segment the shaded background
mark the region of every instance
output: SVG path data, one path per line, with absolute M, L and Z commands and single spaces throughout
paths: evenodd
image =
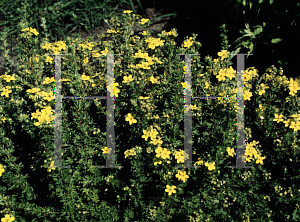
M 108 19 L 112 16 L 121 15 L 123 10 L 131 10 L 144 17 L 153 19 L 155 14 L 164 15 L 171 13 L 176 16 L 168 16 L 158 20 L 150 27 L 156 27 L 156 32 L 163 30 L 169 31 L 173 28 L 177 28 L 179 36 L 175 39 L 178 45 L 182 43 L 185 36 L 192 36 L 192 32 L 198 34 L 197 40 L 203 45 L 200 50 L 201 56 L 201 61 L 204 62 L 204 57 L 208 55 L 218 58 L 217 54 L 221 49 L 220 25 L 225 23 L 231 51 L 234 51 L 241 42 L 254 44 L 253 55 L 246 59 L 246 67 L 256 66 L 260 75 L 272 65 L 283 68 L 284 74 L 289 77 L 299 77 L 300 66 L 298 60 L 298 53 L 300 49 L 300 3 L 293 1 L 251 0 L 229 0 L 225 1 L 219 0 L 211 1 L 189 0 L 184 1 L 180 0 L 156 0 L 100 1 L 92 1 L 65 0 L 61 1 L 47 0 L 30 0 L 26 1 L 29 5 L 26 10 L 22 12 L 24 1 L 0 1 L 0 30 L 4 31 L 2 26 L 8 26 L 13 37 L 16 33 L 15 25 L 19 22 L 22 15 L 26 13 L 31 24 L 31 27 L 35 28 L 40 32 L 44 30 L 41 26 L 41 17 L 45 17 L 51 33 L 51 40 L 63 40 L 72 33 L 79 31 L 80 35 L 85 38 L 87 33 L 96 37 L 95 33 L 104 33 L 108 27 L 104 22 L 104 18 Z M 249 24 L 251 31 L 254 31 L 253 25 L 262 25 L 266 24 L 261 33 L 243 38 L 240 42 L 233 42 L 243 35 L 238 31 L 246 29 L 245 24 Z M 2 59 L 4 50 L 0 50 L 0 74 L 4 74 L 5 69 Z M 248 53 L 249 49 L 241 45 L 241 53 Z M 272 39 L 282 39 L 276 43 L 272 43 Z M 236 70 L 236 58 L 232 60 Z M 4 45 L 1 39 L 0 45 Z
M 192 36 L 192 32 L 198 34 L 197 40 L 202 44 L 200 51 L 202 59 L 207 55 L 217 58 L 217 54 L 221 49 L 220 25 L 226 23 L 226 28 L 229 32 L 227 34 L 229 39 L 230 51 L 234 51 L 237 44 L 232 42 L 243 35 L 238 31 L 245 29 L 245 24 L 249 23 L 251 27 L 255 25 L 263 25 L 263 22 L 267 23 L 262 32 L 251 42 L 256 43 L 256 47 L 247 60 L 245 56 L 246 67 L 250 67 L 254 66 L 259 70 L 259 74 L 263 74 L 266 69 L 272 65 L 283 68 L 284 72 L 283 74 L 289 77 L 299 77 L 300 71 L 300 66 L 298 53 L 300 49 L 300 4 L 295 1 L 277 1 L 270 4 L 271 1 L 253 1 L 251 11 L 249 8 L 249 1 L 244 1 L 246 5 L 241 4 L 237 5 L 242 1 L 211 1 L 185 0 L 183 4 L 181 0 L 168 0 L 152 1 L 140 0 L 141 4 L 145 7 L 156 7 L 161 9 L 163 14 L 174 12 L 178 14 L 169 21 L 168 25 L 163 28 L 167 31 L 170 31 L 172 27 L 177 28 L 179 36 L 176 39 L 177 44 L 181 44 L 186 35 Z M 278 38 L 281 37 L 282 41 L 276 44 L 271 42 L 271 38 Z M 248 53 L 249 49 L 242 47 L 240 53 Z M 236 59 L 233 59 L 234 65 L 236 70 Z M 245 16 L 242 14 L 245 9 Z M 246 41 L 249 37 L 242 40 Z M 139 7 L 139 13 L 142 13 Z M 255 30 L 251 29 L 252 33 Z

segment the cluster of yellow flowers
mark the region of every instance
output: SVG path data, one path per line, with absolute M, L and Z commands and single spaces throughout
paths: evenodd
M 300 113 L 291 115 L 290 117 L 295 119 L 294 120 L 290 119 L 284 121 L 283 117 L 285 118 L 287 117 L 285 117 L 281 114 L 276 114 L 275 112 L 274 116 L 276 117 L 272 120 L 275 121 L 278 123 L 283 122 L 285 125 L 285 127 L 288 127 L 295 130 L 293 131 L 295 132 L 297 131 L 300 130 Z M 279 109 L 275 110 L 278 111 L 278 110 Z
M 277 186 L 277 185 L 273 188 L 275 188 L 275 192 L 277 192 L 280 196 L 287 195 L 288 195 L 288 192 L 291 197 L 293 196 L 292 191 L 292 187 L 288 187 L 288 191 L 284 191 L 283 193 L 283 187 L 279 186 L 281 185 Z
M 150 143 L 158 146 L 155 150 L 156 155 L 153 159 L 155 166 L 161 164 L 163 159 L 169 162 L 171 152 L 166 148 L 161 147 L 163 141 L 157 137 L 158 132 L 151 125 L 147 130 L 143 130 L 144 135 L 142 135 L 146 142 L 150 136 Z M 156 63 L 163 64 L 158 58 L 149 56 L 147 52 L 143 53 L 140 49 L 133 57 L 147 60 L 138 64 L 129 66 L 130 68 L 143 69 L 151 69 L 150 66 Z M 51 116 L 54 111 L 50 106 L 46 106 L 41 112 L 37 109 L 36 113 L 32 113 L 31 119 L 35 118 L 39 121 L 33 125 L 39 126 L 46 121 L 46 124 L 50 124 L 55 118 Z M 250 162 L 254 156 L 257 164 L 263 164 L 264 157 L 254 148 L 259 142 L 254 141 L 246 144 L 245 158 L 247 162 Z M 40 97 L 49 102 L 53 100 L 54 96 L 52 91 L 48 92 L 40 91 L 40 88 L 33 88 L 26 91 L 29 93 L 34 93 L 36 96 L 30 95 L 29 98 L 35 100 Z M 53 54 L 59 54 L 66 49 L 66 45 L 62 40 L 53 44 L 49 43 L 45 43 L 40 47 L 43 49 L 52 50 Z M 236 71 L 231 66 L 227 69 L 220 69 L 217 74 L 216 78 L 220 81 L 225 81 L 227 76 L 231 81 L 235 76 Z M 155 50 L 156 47 L 163 46 L 165 41 L 158 38 L 148 37 L 145 41 L 149 49 Z M 289 84 L 290 95 L 294 96 L 300 88 L 298 82 L 291 79 L 290 81 L 284 80 L 284 84 Z M 286 126 L 288 125 L 296 131 L 300 129 L 300 114 L 291 115 L 299 121 L 285 121 Z M 88 42 L 83 44 L 79 44 L 77 49 L 87 49 L 93 52 L 93 57 L 100 57 L 98 51 L 92 51 L 94 45 Z M 178 163 L 183 163 L 188 156 L 182 149 L 173 153 Z M 245 71 L 245 83 L 247 88 L 249 85 L 248 83 L 253 77 L 258 75 L 256 70 Z M 112 94 L 117 97 L 120 91 L 117 87 L 120 83 L 114 83 L 108 86 L 108 91 Z M 186 182 L 189 176 L 184 170 L 178 170 L 175 177 L 179 180 Z M 130 112 L 125 116 L 125 120 L 131 125 L 138 122 Z M 176 186 L 172 185 L 166 185 L 165 191 L 169 196 L 176 192 Z M 184 48 L 190 48 L 194 43 L 193 37 L 191 37 L 182 43 Z M 5 86 L 2 90 L 1 96 L 9 97 L 9 95 L 12 91 L 10 86 Z M 125 150 L 125 158 L 138 155 L 135 149 Z M 205 162 L 205 166 L 211 171 L 216 170 L 215 162 Z M 259 95 L 263 95 L 269 87 L 262 83 L 258 91 Z M 123 83 L 131 83 L 134 79 L 131 75 L 123 76 Z M 223 50 L 217 54 L 223 60 L 228 57 L 229 52 Z M 7 82 L 16 80 L 15 76 L 3 75 L 2 78 Z M 30 28 L 26 28 L 21 31 L 29 31 L 28 35 L 34 34 L 36 35 L 40 34 L 34 29 Z M 275 114 L 274 121 L 278 123 L 283 121 L 283 115 Z M 55 82 L 54 76 L 51 78 L 47 77 L 42 84 L 49 84 Z M 252 94 L 249 90 L 245 90 L 244 100 L 250 100 Z M 159 83 L 158 79 L 152 75 L 147 80 L 153 84 Z M 232 157 L 235 155 L 234 149 L 227 147 L 227 154 Z M 84 81 L 89 81 L 93 82 L 87 74 L 80 77 Z M 47 55 L 45 62 L 52 64 L 53 58 Z M 163 35 L 171 35 L 175 36 L 176 32 L 172 31 L 167 33 L 163 31 Z M 106 147 L 102 149 L 104 154 L 108 154 L 111 150 Z M 48 170 L 49 173 L 54 168 L 54 161 L 52 161 Z M 150 19 L 140 19 L 142 25 L 147 23 Z M 199 165 L 204 163 L 204 161 L 199 158 L 195 165 Z M 119 33 L 119 30 L 111 29 L 107 33 Z M 106 54 L 109 52 L 107 46 L 100 54 Z M 87 56 L 83 60 L 84 65 L 88 64 L 89 60 Z M 0 164 L 0 176 L 5 171 Z M 12 221 L 8 215 L 5 215 L 6 221 Z M 124 14 L 130 14 L 132 10 L 126 10 Z M 33 59 L 39 62 L 39 55 Z M 61 81 L 70 81 L 72 80 L 62 78 Z M 205 83 L 205 88 L 209 88 L 209 83 Z M 149 99 L 149 97 L 141 97 L 138 99 Z M 143 35 L 147 35 L 147 31 L 143 31 Z M 185 83 L 180 84 L 185 88 Z M 197 109 L 196 105 L 191 108 Z M 98 76 L 98 73 L 91 78 Z M 106 178 L 107 182 L 111 178 Z M 93 83 L 92 87 L 97 85 Z M 30 73 L 27 69 L 26 72 Z M 77 41 L 75 39 L 73 43 Z M 204 74 L 200 74 L 202 77 Z
M 14 216 L 9 214 L 6 214 L 4 218 L 1 219 L 1 222 L 5 222 L 3 221 L 7 222 L 11 222 L 15 220 Z M 0 165 L 0 176 L 1 178 L 2 174 L 5 170 L 1 164 Z M 7 197 L 4 197 L 4 199 L 7 199 Z M 6 202 L 5 204 L 7 204 Z
M 49 168 L 47 168 L 47 172 L 51 172 L 51 170 L 55 170 L 56 168 L 54 165 L 54 161 L 51 161 Z M 47 160 L 44 160 L 45 163 L 47 163 Z M 44 167 L 46 166 L 45 164 Z M 41 168 L 43 167 L 42 165 Z M 63 155 L 63 154 L 62 153 L 62 155 Z
M 247 162 L 251 162 L 253 155 L 256 159 L 256 163 L 259 164 L 263 164 L 263 159 L 264 161 L 265 157 L 261 157 L 258 152 L 254 147 L 255 146 L 260 143 L 256 141 L 252 141 L 254 142 L 246 143 L 245 157 Z M 227 151 L 228 155 L 234 157 L 232 156 L 236 155 L 233 148 L 227 147 Z
M 263 164 L 263 160 L 267 157 L 262 157 L 259 152 L 260 151 L 257 151 L 254 147 L 259 144 L 259 141 L 253 141 L 249 143 L 246 143 L 245 157 L 247 162 L 251 162 L 251 161 L 254 155 L 255 160 L 256 158 L 256 163 L 259 164 Z

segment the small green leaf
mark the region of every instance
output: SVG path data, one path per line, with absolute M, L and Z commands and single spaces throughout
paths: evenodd
M 219 203 L 219 200 L 217 199 L 212 200 L 216 203 Z
M 250 51 L 249 53 L 251 53 L 253 50 L 253 46 L 255 45 L 251 42 L 249 47 Z
M 263 28 L 262 27 L 258 27 L 258 28 L 254 30 L 254 35 L 256 35 L 260 34 L 263 30 Z
M 281 41 L 283 39 L 279 38 L 274 38 L 276 39 L 272 39 L 271 42 L 272 43 L 277 43 Z
M 270 0 L 269 3 L 270 5 L 273 4 L 273 0 Z
M 293 220 L 295 220 L 300 217 L 297 217 L 297 209 L 295 209 L 295 211 L 293 213 Z

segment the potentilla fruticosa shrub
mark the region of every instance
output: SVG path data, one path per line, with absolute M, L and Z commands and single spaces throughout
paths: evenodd
M 266 74 L 259 75 L 253 66 L 244 70 L 245 130 L 245 164 L 252 168 L 228 168 L 236 165 L 236 151 L 237 131 L 236 127 L 237 101 L 233 97 L 237 97 L 237 73 L 232 66 L 235 52 L 230 52 L 224 24 L 221 28 L 222 47 L 215 59 L 207 55 L 201 63 L 202 55 L 191 55 L 192 97 L 203 97 L 216 96 L 229 98 L 205 99 L 192 99 L 192 154 L 193 165 L 202 168 L 175 168 L 184 165 L 187 153 L 184 152 L 184 120 L 185 66 L 184 57 L 176 54 L 201 54 L 201 44 L 195 41 L 196 35 L 186 38 L 182 46 L 176 46 L 174 39 L 177 35 L 176 29 L 153 36 L 147 28 L 151 21 L 125 11 L 120 18 L 110 20 L 111 29 L 96 42 L 67 38 L 66 42 L 50 43 L 45 37 L 40 54 L 35 53 L 38 31 L 27 26 L 26 22 L 19 23 L 18 54 L 22 63 L 13 68 L 7 51 L 4 47 L 4 58 L 7 63 L 8 72 L 0 78 L 1 169 L 0 190 L 1 216 L 9 221 L 200 221 L 249 221 L 290 220 L 299 216 L 299 139 L 298 132 L 300 128 L 299 97 L 299 79 L 286 79 L 281 69 L 271 66 Z M 98 169 L 98 165 L 104 167 L 109 151 L 106 140 L 106 99 L 62 99 L 62 166 L 71 166 L 71 168 L 59 168 L 54 166 L 55 72 L 55 56 L 45 54 L 70 54 L 61 56 L 62 96 L 106 96 L 108 92 L 113 93 L 115 101 L 114 113 L 115 123 L 115 168 Z M 114 85 L 107 86 L 107 53 L 114 54 Z M 135 23 L 146 29 L 135 36 L 132 29 Z M 1 40 L 7 45 L 4 32 Z

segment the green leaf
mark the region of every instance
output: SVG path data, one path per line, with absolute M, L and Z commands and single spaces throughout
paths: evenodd
M 207 132 L 203 132 L 204 137 L 205 136 L 208 136 L 210 134 Z
M 273 4 L 273 0 L 270 0 L 269 3 L 270 5 Z
M 297 209 L 295 209 L 295 211 L 293 213 L 293 220 L 295 220 L 300 217 L 297 216 Z
M 253 50 L 253 46 L 255 45 L 251 42 L 249 47 L 250 51 L 249 53 L 251 53 Z
M 219 200 L 217 199 L 212 200 L 216 203 L 219 203 Z
M 271 40 L 271 43 L 275 43 L 275 44 L 281 41 L 283 39 L 279 38 L 275 38 Z
M 256 35 L 260 34 L 263 30 L 263 28 L 261 27 L 258 28 L 254 30 L 254 35 Z

